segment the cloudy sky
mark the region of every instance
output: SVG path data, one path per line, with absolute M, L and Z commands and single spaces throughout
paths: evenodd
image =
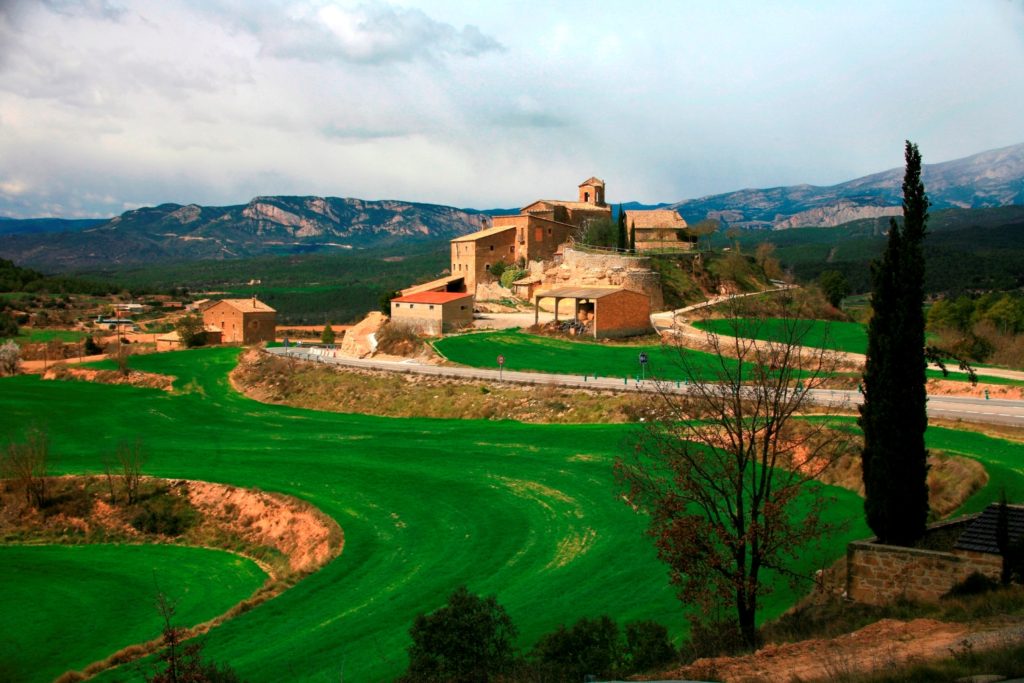
M 269 193 L 406 199 L 481 208 L 522 205 L 539 197 L 571 198 L 578 182 L 594 174 L 608 181 L 608 201 L 672 201 L 735 189 L 801 183 L 828 185 L 902 164 L 902 140 L 917 141 L 927 164 L 1024 141 L 1024 3 L 1020 0 L 763 2 L 410 0 L 392 2 L 211 0 L 0 0 L 0 216 L 111 216 L 136 206 L 166 203 L 234 204 Z

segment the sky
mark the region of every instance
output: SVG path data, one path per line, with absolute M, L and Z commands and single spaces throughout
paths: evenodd
M 418 201 L 478 208 L 519 207 L 539 198 L 573 199 L 579 182 L 594 175 L 607 181 L 607 201 L 668 202 L 745 188 L 800 184 L 829 185 L 902 165 L 904 139 L 918 143 L 926 164 L 1024 142 L 1024 0 L 831 0 L 796 2 L 601 1 L 400 0 L 393 2 L 214 0 L 0 0 L 0 217 L 105 217 L 157 203 L 239 204 L 259 195 L 316 195 Z

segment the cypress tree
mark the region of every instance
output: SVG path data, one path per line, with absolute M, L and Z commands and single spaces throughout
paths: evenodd
M 629 249 L 630 253 L 636 253 L 635 238 L 635 223 L 630 226 L 629 235 Z
M 882 543 L 910 546 L 924 534 L 928 515 L 927 458 L 924 435 L 927 425 L 925 381 L 925 342 L 923 304 L 924 261 L 922 244 L 926 229 L 928 201 L 921 178 L 921 157 L 916 145 L 907 141 L 905 150 L 906 166 L 903 188 L 903 228 L 891 218 L 887 247 L 881 260 L 872 265 L 872 316 L 868 331 L 868 346 L 863 385 L 864 395 L 859 422 L 864 434 L 862 465 L 865 488 L 865 510 L 868 523 Z
M 626 218 L 621 204 L 619 205 L 618 222 L 617 247 L 619 251 L 625 251 L 627 246 L 627 241 Z

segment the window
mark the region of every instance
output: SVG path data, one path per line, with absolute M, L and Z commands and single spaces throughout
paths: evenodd
M 489 272 L 490 270 L 490 264 L 485 264 L 485 271 Z
M 584 202 L 589 202 L 590 198 L 590 194 L 589 192 L 585 192 L 584 195 Z
M 429 305 L 429 310 L 434 310 L 434 305 Z
M 543 241 L 543 228 L 536 228 L 535 231 L 535 241 Z
M 465 310 L 466 308 L 466 306 L 464 305 L 460 305 L 460 310 Z
M 549 227 L 547 233 L 550 237 L 552 234 L 552 228 Z
M 489 250 L 493 252 L 494 250 L 494 245 L 490 245 Z
M 514 254 L 514 245 L 509 247 L 509 252 L 510 254 Z

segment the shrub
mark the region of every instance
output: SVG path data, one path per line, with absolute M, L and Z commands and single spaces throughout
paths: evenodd
M 740 631 L 738 622 L 734 619 L 727 619 L 715 620 L 706 623 L 694 618 L 691 622 L 690 640 L 682 647 L 682 660 L 691 661 L 701 658 L 737 654 L 745 649 L 744 641 Z
M 607 615 L 595 619 L 583 618 L 567 629 L 563 624 L 557 630 L 541 637 L 530 654 L 543 680 L 580 681 L 590 674 L 605 678 L 615 677 L 620 671 L 623 657 L 619 628 Z
M 626 648 L 632 671 L 646 671 L 669 662 L 676 657 L 676 653 L 669 640 L 667 627 L 653 621 L 640 621 L 628 623 L 625 628 Z
M 145 533 L 158 534 L 170 536 L 179 536 L 193 526 L 197 520 L 198 514 L 184 498 L 166 493 L 160 493 L 139 504 L 138 510 L 130 522 L 133 527 Z
M 516 281 L 528 275 L 529 271 L 515 266 L 509 266 L 502 274 L 500 278 L 500 282 L 503 287 L 507 289 L 511 289 L 512 284 Z
M 489 272 L 494 279 L 501 281 L 503 275 L 506 271 L 508 269 L 508 265 L 503 261 L 499 261 L 490 266 Z
M 85 337 L 84 350 L 85 355 L 98 355 L 104 352 L 103 348 L 98 344 L 92 336 Z
M 959 597 L 984 594 L 998 588 L 1000 584 L 996 581 L 976 571 L 970 574 L 962 581 L 956 584 L 948 591 L 944 597 Z
M 470 592 L 462 585 L 449 598 L 446 605 L 429 614 L 417 616 L 409 633 L 413 643 L 409 649 L 409 666 L 401 681 L 431 681 L 472 682 L 494 680 L 511 671 L 515 663 L 513 643 L 518 631 L 504 609 L 493 596 L 482 598 Z

